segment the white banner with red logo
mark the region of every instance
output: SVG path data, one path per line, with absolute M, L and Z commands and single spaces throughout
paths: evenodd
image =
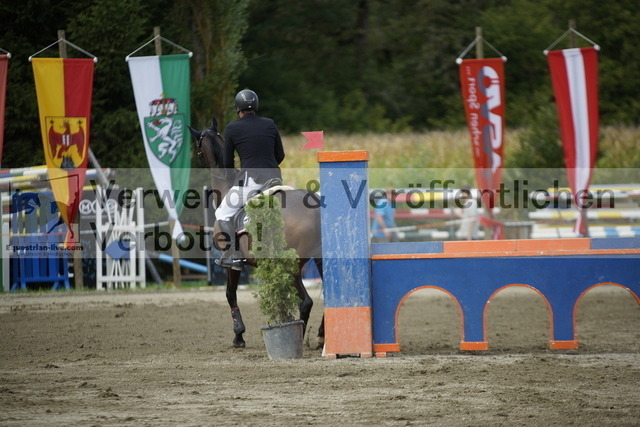
M 553 89 L 555 96 L 569 184 L 577 207 L 580 213 L 574 231 L 583 236 L 589 235 L 585 212 L 581 208 L 587 202 L 584 198 L 587 194 L 596 157 L 599 129 L 598 94 L 598 53 L 595 47 L 567 49 L 548 52 L 548 57 Z
M 497 199 L 502 172 L 503 164 L 505 96 L 504 63 L 503 58 L 488 58 L 486 59 L 472 59 L 462 60 L 459 65 L 459 73 L 465 112 L 470 135 L 475 167 L 477 185 L 481 192 L 483 205 L 491 216 L 491 211 Z

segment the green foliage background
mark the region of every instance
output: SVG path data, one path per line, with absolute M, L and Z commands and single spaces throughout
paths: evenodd
M 638 126 L 640 120 L 640 79 L 636 78 L 640 63 L 635 46 L 640 37 L 640 3 L 636 0 L 570 0 L 561 2 L 554 0 L 280 0 L 25 0 L 18 6 L 9 2 L 0 3 L 0 47 L 10 52 L 3 168 L 43 164 L 33 77 L 28 57 L 56 40 L 58 29 L 65 29 L 68 40 L 99 57 L 95 75 L 92 148 L 104 167 L 146 167 L 125 56 L 152 38 L 154 26 L 160 26 L 164 37 L 193 51 L 192 68 L 192 125 L 200 129 L 209 125 L 211 116 L 216 116 L 222 126 L 234 119 L 233 96 L 238 89 L 249 86 L 261 96 L 261 113 L 274 119 L 285 134 L 314 129 L 337 133 L 428 131 L 460 128 L 465 125 L 455 59 L 475 38 L 475 27 L 483 27 L 484 38 L 509 58 L 506 67 L 506 118 L 509 128 L 531 128 L 528 151 L 544 159 L 557 126 L 546 58 L 541 52 L 567 29 L 569 19 L 575 19 L 579 31 L 600 45 L 600 108 L 602 125 Z M 40 56 L 58 56 L 55 46 Z M 154 54 L 153 44 L 138 54 Z M 524 153 L 516 158 L 527 162 L 531 156 Z M 485 56 L 496 55 L 485 45 Z M 567 38 L 557 48 L 569 47 Z M 81 55 L 69 48 L 70 57 Z M 167 44 L 163 53 L 174 53 Z M 588 45 L 579 39 L 579 47 Z

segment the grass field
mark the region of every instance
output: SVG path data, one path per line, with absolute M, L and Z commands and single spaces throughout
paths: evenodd
M 473 161 L 471 153 L 469 134 L 465 128 L 454 131 L 438 131 L 423 133 L 385 134 L 359 134 L 355 135 L 324 133 L 324 151 L 351 150 L 367 150 L 370 154 L 369 166 L 372 170 L 384 168 L 386 170 L 378 176 L 372 171 L 371 187 L 397 186 L 406 185 L 406 177 L 398 178 L 400 174 L 396 169 L 439 169 L 440 175 L 443 171 L 451 171 L 454 178 L 473 183 Z M 640 150 L 638 146 L 640 139 L 640 127 L 602 127 L 599 148 L 600 155 L 596 164 L 596 168 L 640 168 Z M 302 135 L 289 135 L 282 138 L 287 156 L 283 164 L 285 181 L 299 185 L 317 178 L 317 169 L 316 150 L 301 150 L 306 141 Z M 505 164 L 514 164 L 514 155 L 520 146 L 523 130 L 507 130 L 504 140 Z

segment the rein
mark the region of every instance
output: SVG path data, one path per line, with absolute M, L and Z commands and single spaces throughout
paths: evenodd
M 197 155 L 201 160 L 206 157 L 202 150 L 202 144 L 203 140 L 207 134 L 206 132 L 202 132 L 197 144 Z M 223 171 L 221 175 L 216 174 L 214 171 L 216 170 L 220 170 L 220 168 L 212 168 L 208 163 L 207 166 L 210 170 L 213 177 L 220 180 L 226 180 L 226 169 L 222 168 L 221 170 Z

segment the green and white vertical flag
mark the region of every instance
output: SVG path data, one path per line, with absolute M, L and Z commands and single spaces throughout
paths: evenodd
M 172 237 L 175 239 L 183 232 L 178 217 L 182 209 L 183 196 L 187 190 L 190 176 L 190 153 L 188 124 L 190 124 L 190 67 L 188 54 L 130 57 L 128 61 L 138 115 L 148 162 L 157 188 L 164 200 L 170 200 L 172 203 L 165 203 L 170 218 L 176 221 Z

